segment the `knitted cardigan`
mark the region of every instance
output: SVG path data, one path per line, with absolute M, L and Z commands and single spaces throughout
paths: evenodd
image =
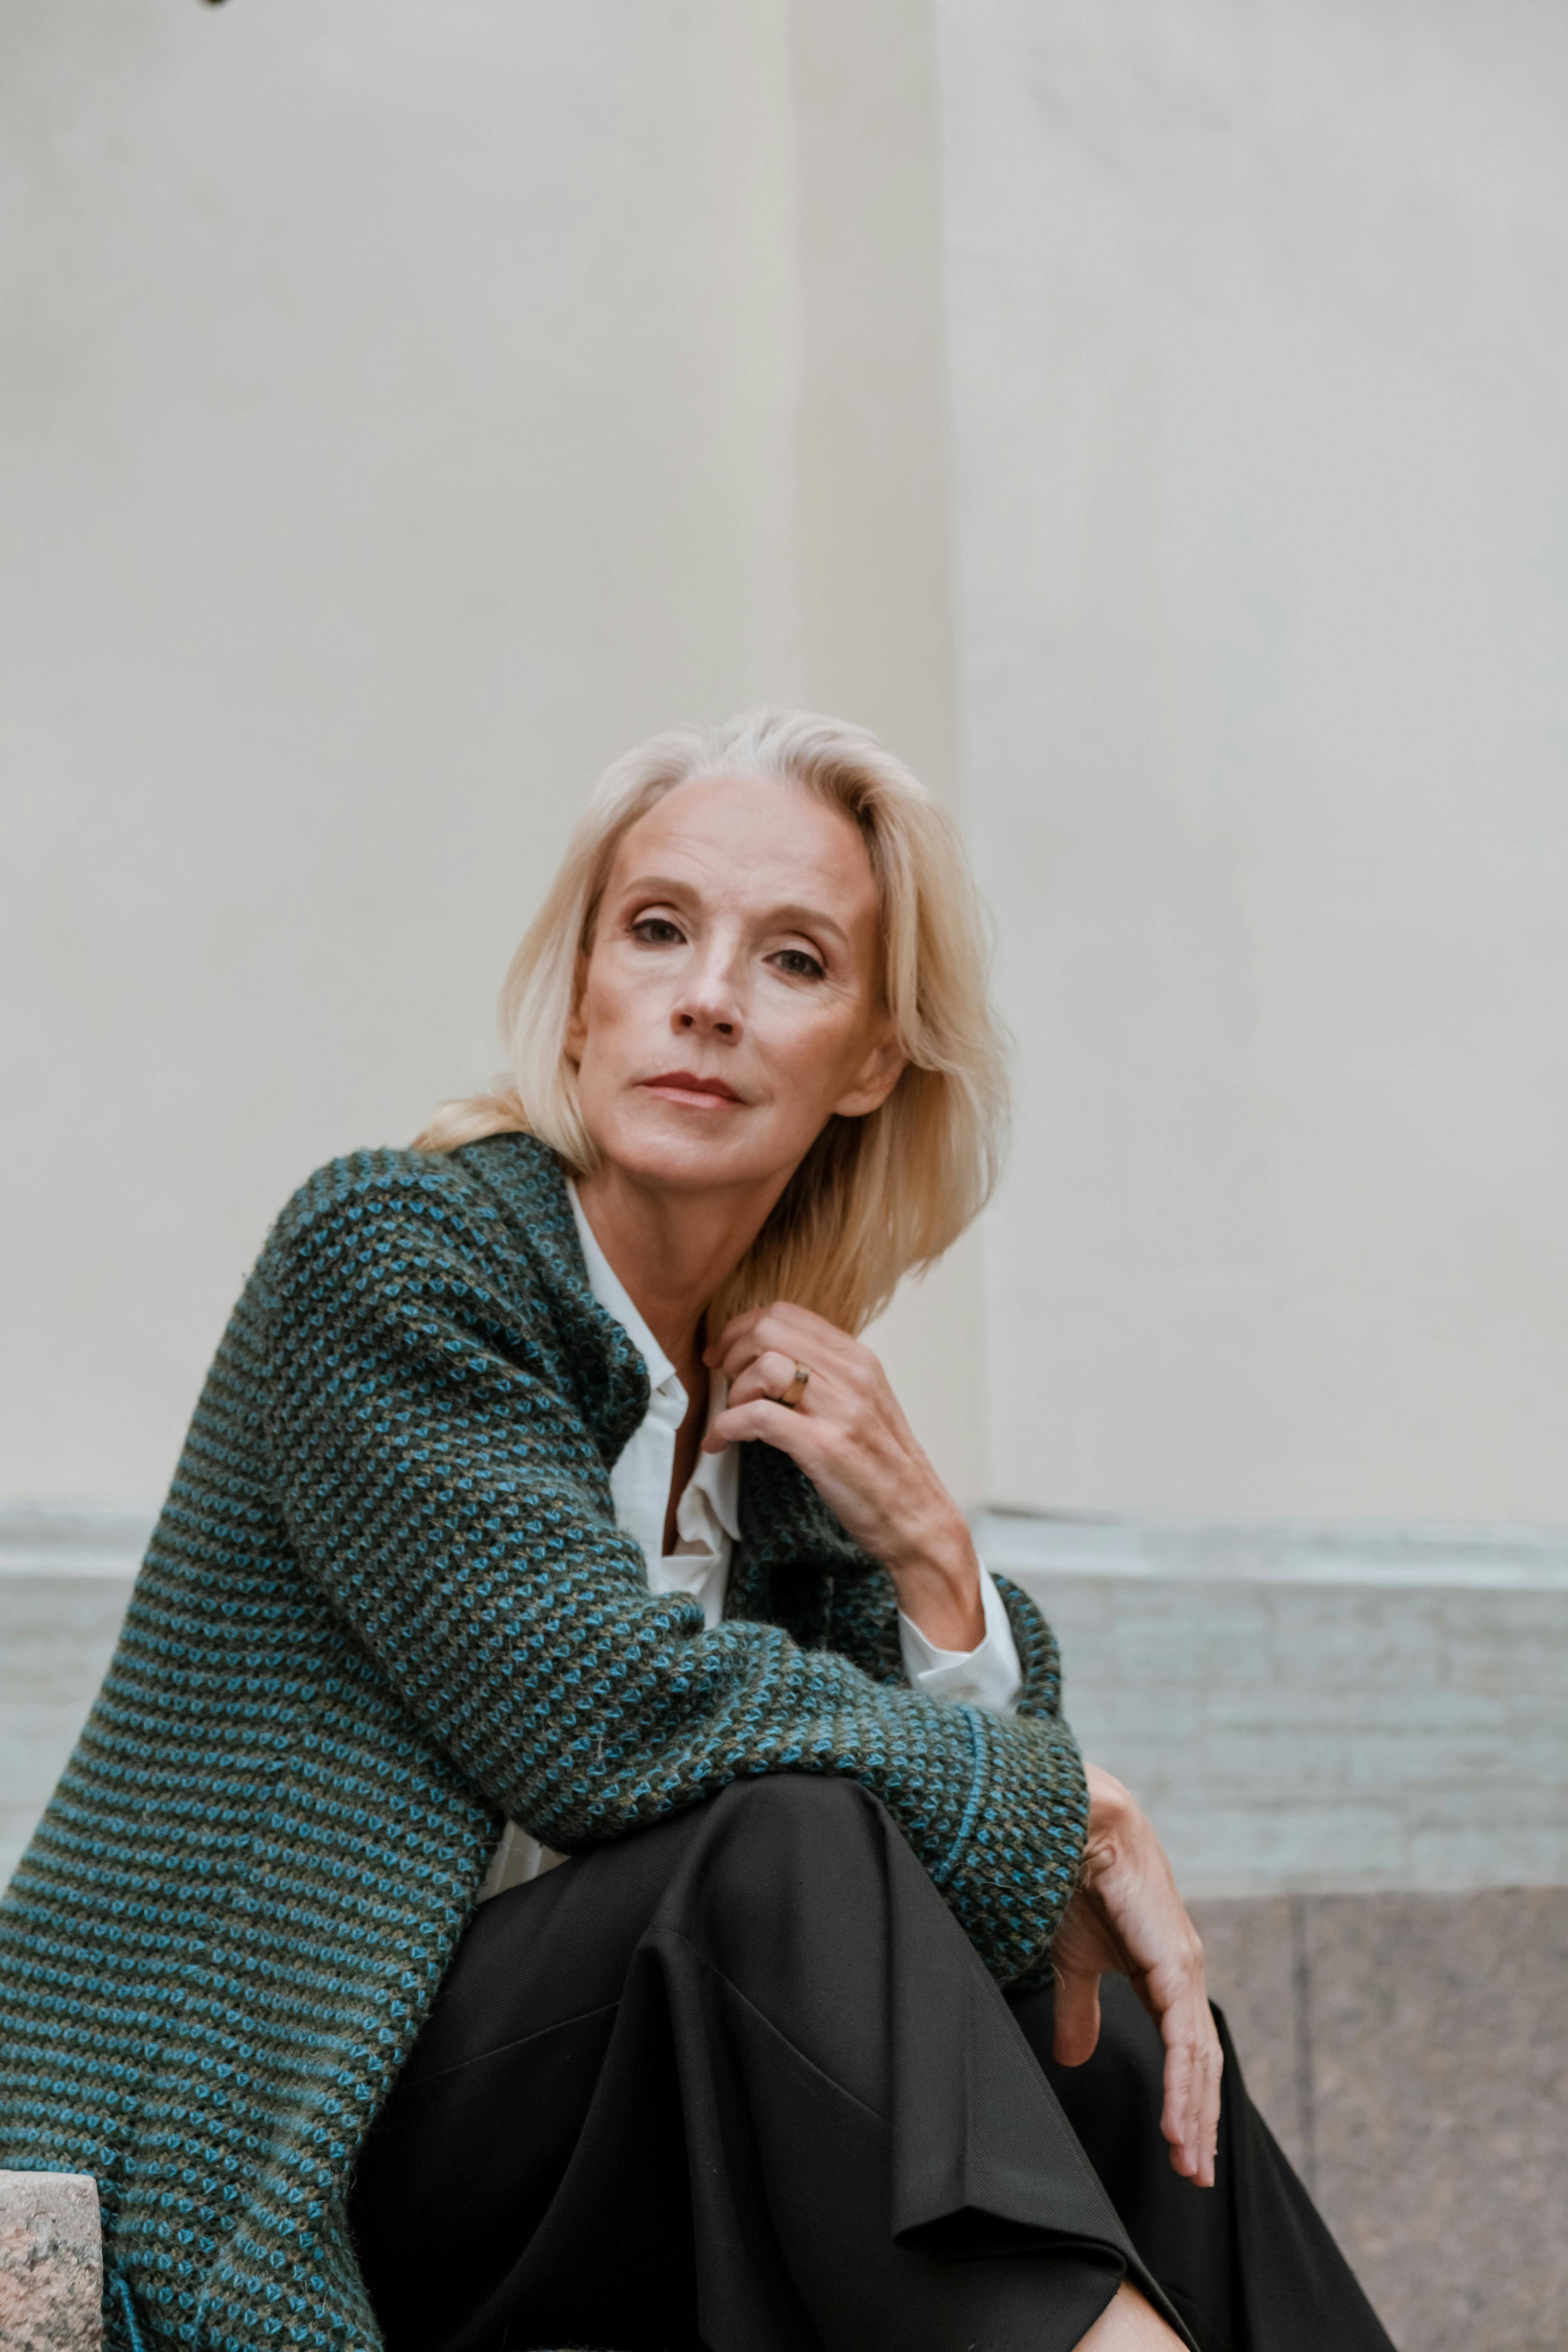
M 532 1139 L 509 1134 L 443 1157 L 380 1150 L 333 1162 L 300 1189 L 275 1227 L 217 1352 L 102 1691 L 45 1818 L 0 1906 L 0 2167 L 96 2175 L 105 2221 L 107 2341 L 112 2352 L 182 2345 L 230 2352 L 274 2344 L 372 2352 L 380 2342 L 343 2224 L 356 2148 L 418 2032 L 468 1916 L 505 1816 L 567 1853 L 619 1836 L 753 1773 L 826 1772 L 855 1778 L 888 1807 L 990 1969 L 1005 1982 L 1037 1977 L 1071 1886 L 1087 1817 L 1082 1768 L 1060 1713 L 1055 1643 L 1028 1601 L 1004 1586 L 1026 1678 L 1016 1717 L 924 1698 L 903 1681 L 891 1580 L 847 1538 L 784 1454 L 749 1445 L 724 1622 L 710 1632 L 690 1595 L 651 1595 L 640 1550 L 616 1528 L 607 1473 L 647 1407 L 642 1359 L 589 1292 L 559 1164 Z

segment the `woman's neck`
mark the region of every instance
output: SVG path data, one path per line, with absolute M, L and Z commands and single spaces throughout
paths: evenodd
M 605 1163 L 576 1181 L 576 1191 L 584 1213 L 605 1257 L 690 1393 L 700 1368 L 704 1317 L 710 1301 L 744 1257 L 773 1203 L 747 1187 L 744 1193 L 656 1190 L 640 1185 L 622 1170 Z

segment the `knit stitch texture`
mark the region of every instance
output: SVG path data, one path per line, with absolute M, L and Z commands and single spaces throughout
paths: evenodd
M 343 2226 L 346 2189 L 359 2142 L 415 2039 L 472 1906 L 505 1816 L 566 1853 L 622 1835 L 750 1774 L 822 1771 L 853 1777 L 884 1802 L 996 1978 L 1037 1978 L 1073 1882 L 1087 1816 L 1082 1766 L 1059 1711 L 1056 1644 L 1032 1603 L 1004 1586 L 1026 1681 L 1016 1717 L 940 1704 L 904 1684 L 891 1580 L 850 1540 L 783 1454 L 748 1446 L 725 1622 L 710 1632 L 690 1596 L 650 1594 L 640 1551 L 616 1528 L 608 1473 L 648 1402 L 642 1359 L 589 1292 L 559 1164 L 531 1138 L 507 1135 L 443 1158 L 382 1150 L 334 1161 L 305 1184 L 279 1220 L 217 1352 L 106 1681 L 51 1805 L 0 1906 L 0 2167 L 92 2173 L 103 2201 L 109 2349 L 291 2346 L 371 2352 L 380 2342 Z

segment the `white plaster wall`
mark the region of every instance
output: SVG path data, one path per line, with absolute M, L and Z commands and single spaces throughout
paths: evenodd
M 803 666 L 815 705 L 855 714 L 883 734 L 963 815 L 963 788 L 958 752 L 936 101 L 931 28 L 926 6 L 890 0 L 795 0 L 794 44 L 801 232 L 802 382 L 800 446 Z M 978 1235 L 971 1232 L 923 1280 L 909 1283 L 868 1339 L 883 1359 L 907 1413 L 951 1488 L 967 1507 L 985 1495 L 985 1407 Z
M 1004 1003 L 1019 1039 L 1019 1135 L 1005 1197 L 988 1231 L 989 1492 L 1018 1505 L 1551 1522 L 1568 1515 L 1562 1411 L 1568 1382 L 1568 1091 L 1563 1084 L 1568 942 L 1568 16 L 1550 1 L 938 0 L 962 684 L 972 840 L 1000 922 Z
M 14 0 L 0 15 L 0 1879 L 76 1730 L 124 1596 L 99 1558 L 4 1557 L 17 1497 L 157 1505 L 213 1341 L 273 1211 L 307 1167 L 352 1143 L 397 1139 L 491 1066 L 494 986 L 587 782 L 605 756 L 666 719 L 796 697 L 868 718 L 964 808 L 999 923 L 1021 1097 L 1014 1175 L 984 1238 L 899 1302 L 877 1335 L 921 1431 L 963 1500 L 1320 1518 L 1563 1519 L 1564 855 L 1568 36 L 1546 5 L 1192 0 Z M 1447 1884 L 1562 1874 L 1561 1594 L 1255 1591 L 1204 1526 L 1184 1591 L 1039 1560 L 1021 1523 L 998 1523 L 1059 1622 L 1079 1728 L 1147 1794 L 1194 1885 Z
M 925 20 L 872 8 L 847 27 L 779 0 L 16 0 L 0 16 L 0 762 L 6 808 L 0 885 L 0 1496 L 156 1502 L 223 1320 L 271 1217 L 306 1170 L 341 1149 L 407 1138 L 437 1095 L 463 1090 L 492 1068 L 494 992 L 584 790 L 605 758 L 670 719 L 831 693 L 952 783 L 953 730 L 941 465 L 938 277 Z M 973 1284 L 948 1273 L 886 1336 L 950 1475 L 978 1497 L 979 1410 Z M 811 491 L 836 469 L 900 528 L 882 550 L 906 593 L 855 645 L 813 615 L 859 530 L 840 501 Z M 883 284 L 884 342 L 927 352 L 920 386 L 888 413 L 889 369 L 851 414 L 833 384 L 858 358 L 846 326 L 863 284 Z M 921 187 L 926 210 L 878 203 L 883 181 Z
M 8 1342 L 0 1424 L 0 1493 L 153 1498 L 163 1486 L 206 1359 L 269 1219 L 310 1165 L 354 1144 L 407 1139 L 438 1093 L 460 1091 L 492 1066 L 494 990 L 584 788 L 605 758 L 658 723 L 788 685 L 795 649 L 789 538 L 794 202 L 786 15 L 766 6 L 279 0 L 214 12 L 155 0 L 16 0 L 0 29 L 0 142 L 8 219 L 1 718 L 15 816 L 0 927 L 8 1035 L 4 1183 Z
M 864 715 L 963 803 L 1001 930 L 1004 1000 L 1020 1041 L 1018 1150 L 987 1238 L 899 1305 L 879 1335 L 920 1428 L 965 1502 L 1520 1521 L 1563 1517 L 1564 1095 L 1561 1069 L 1568 504 L 1563 19 L 1537 0 L 1499 5 L 1023 0 L 13 0 L 0 20 L 0 769 L 7 803 L 0 886 L 0 1495 L 155 1502 L 222 1319 L 273 1212 L 305 1168 L 353 1142 L 396 1139 L 490 1066 L 494 984 L 594 770 L 647 727 L 773 695 Z

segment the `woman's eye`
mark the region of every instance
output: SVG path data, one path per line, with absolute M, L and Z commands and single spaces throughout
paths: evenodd
M 825 976 L 824 967 L 819 960 L 805 950 L 792 948 L 778 951 L 773 961 L 790 976 L 810 979 L 819 979 Z
M 647 917 L 635 921 L 630 927 L 632 935 L 648 944 L 660 945 L 680 943 L 682 935 L 677 924 L 668 919 L 657 917 Z

